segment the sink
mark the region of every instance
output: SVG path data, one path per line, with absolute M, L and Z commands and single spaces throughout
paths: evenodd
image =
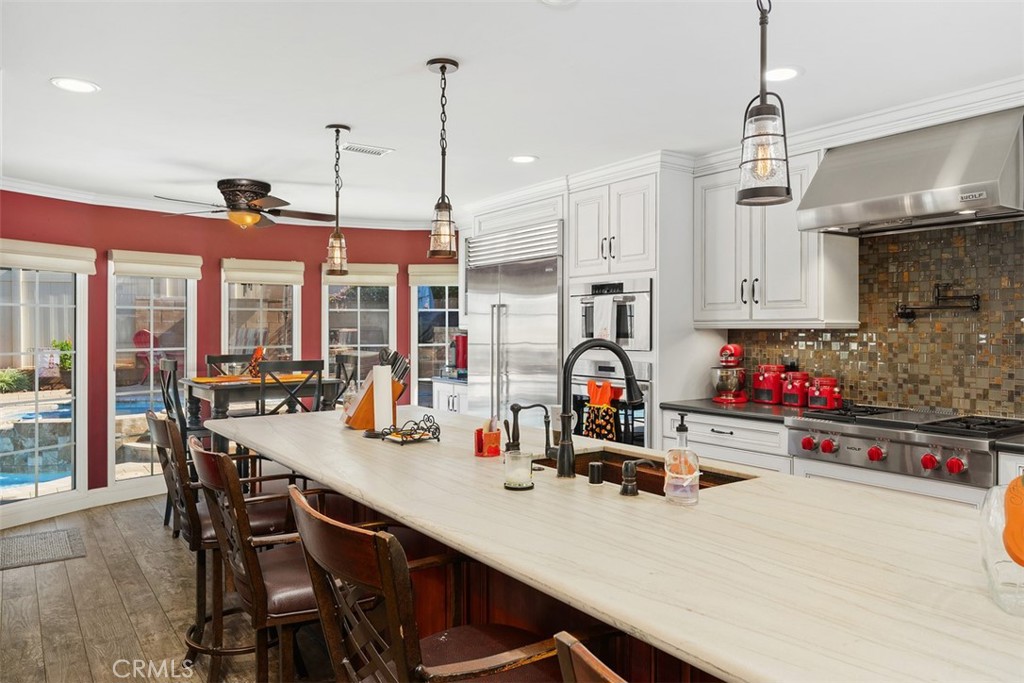
M 593 462 L 601 462 L 604 481 L 619 485 L 622 481 L 622 462 L 639 459 L 637 455 L 627 455 L 605 450 L 586 452 L 576 452 L 575 471 L 578 476 L 587 477 L 589 464 Z M 654 468 L 644 465 L 637 466 L 637 485 L 639 490 L 659 495 L 664 495 L 664 469 L 660 464 Z M 703 489 L 743 481 L 754 477 L 728 473 L 701 465 L 700 489 Z M 552 458 L 534 460 L 536 464 L 554 469 L 557 462 Z

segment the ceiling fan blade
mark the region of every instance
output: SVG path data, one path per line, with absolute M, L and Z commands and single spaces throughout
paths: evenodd
M 153 196 L 159 199 L 178 202 L 204 206 L 208 206 L 220 208 L 227 208 L 222 204 L 213 204 L 188 200 L 167 197 L 156 195 Z
M 270 227 L 277 224 L 266 215 L 261 213 L 260 220 L 251 227 L 258 228 L 263 228 Z
M 249 207 L 265 210 L 289 205 L 290 203 L 279 198 L 269 195 L 248 202 Z
M 181 216 L 208 214 L 222 213 L 227 212 L 226 208 L 222 209 L 215 209 L 203 211 L 187 212 L 183 213 L 163 214 L 162 217 Z
M 287 218 L 293 218 L 314 221 L 328 221 L 333 222 L 336 217 L 332 214 L 328 214 L 302 211 L 290 210 L 273 209 L 266 212 L 272 215 Z

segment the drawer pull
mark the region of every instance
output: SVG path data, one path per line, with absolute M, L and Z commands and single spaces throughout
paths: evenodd
M 714 428 L 710 428 L 710 432 L 717 434 L 728 435 L 734 435 L 734 431 L 721 431 Z

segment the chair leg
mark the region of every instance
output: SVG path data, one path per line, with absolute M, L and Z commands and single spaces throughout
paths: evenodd
M 296 680 L 295 675 L 294 656 L 295 634 L 295 625 L 283 625 L 278 627 L 279 635 L 279 657 L 280 661 L 279 674 L 279 679 L 280 683 L 292 683 Z
M 224 583 L 223 572 L 224 564 L 219 550 L 214 550 L 212 561 L 213 566 L 212 577 L 212 612 L 213 648 L 220 648 L 223 644 L 223 613 Z M 211 655 L 210 670 L 208 678 L 209 683 L 216 683 L 220 676 L 221 656 L 217 655 Z
M 169 526 L 170 520 L 172 509 L 172 502 L 170 493 L 167 494 L 164 516 L 163 521 L 163 526 Z
M 190 636 L 194 642 L 201 642 L 205 631 L 206 615 L 206 554 L 204 550 L 198 550 L 196 554 L 195 591 L 195 613 L 193 625 L 190 629 Z M 185 660 L 190 666 L 196 662 L 197 651 L 194 647 L 189 647 L 186 653 Z
M 256 679 L 257 683 L 268 683 L 269 674 L 268 653 L 268 628 L 261 628 L 256 631 Z

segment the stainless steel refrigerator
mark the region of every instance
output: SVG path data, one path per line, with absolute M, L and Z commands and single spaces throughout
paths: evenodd
M 562 264 L 561 245 L 562 221 L 469 238 L 466 249 L 466 304 L 468 340 L 468 413 L 484 417 L 509 418 L 508 407 L 513 403 L 555 405 L 559 398 L 559 377 L 562 355 Z M 541 425 L 542 411 L 528 411 L 521 414 L 521 422 Z

